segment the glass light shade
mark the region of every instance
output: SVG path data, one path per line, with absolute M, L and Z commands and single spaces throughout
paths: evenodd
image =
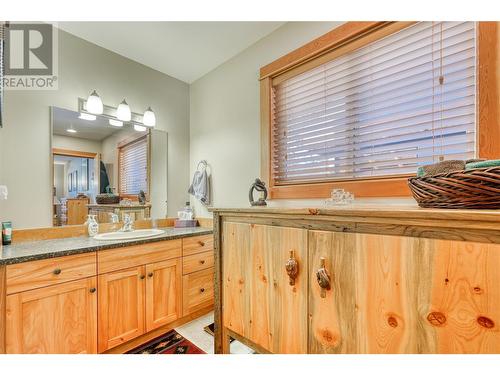
M 95 90 L 89 95 L 89 96 L 87 100 L 86 107 L 86 108 L 89 113 L 96 114 L 102 114 L 103 112 L 103 104 L 101 99 Z
M 143 119 L 143 124 L 149 127 L 154 127 L 156 123 L 156 119 L 155 114 L 151 108 L 152 107 L 148 107 L 148 109 L 144 112 Z
M 131 119 L 131 111 L 129 106 L 125 100 L 125 98 L 119 105 L 116 112 L 116 116 L 119 120 L 124 121 L 130 121 Z
M 109 119 L 109 124 L 116 127 L 123 127 L 123 122 L 113 119 Z
M 79 118 L 85 120 L 89 121 L 93 121 L 96 120 L 96 116 L 91 114 L 84 113 L 80 113 Z
M 148 129 L 144 126 L 138 125 L 134 125 L 134 130 L 138 131 L 139 132 L 143 132 L 147 130 Z

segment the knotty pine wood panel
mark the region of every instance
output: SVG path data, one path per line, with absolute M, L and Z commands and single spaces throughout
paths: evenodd
M 233 331 L 244 337 L 250 338 L 251 304 L 251 280 L 252 268 L 250 242 L 251 231 L 250 224 L 240 223 L 224 222 L 223 227 L 224 243 L 223 248 L 224 254 L 222 275 L 223 291 L 223 325 Z
M 500 318 L 500 277 L 496 276 L 500 263 L 500 247 L 496 245 L 403 237 L 311 231 L 309 240 L 311 293 L 309 298 L 310 316 L 309 350 L 313 353 L 500 353 L 500 336 L 497 323 Z M 332 288 L 325 298 L 320 298 L 315 274 L 320 256 L 325 256 L 332 281 Z
M 87 278 L 56 285 L 23 292 L 7 296 L 7 332 L 6 341 L 7 353 L 12 354 L 74 354 L 83 353 L 92 354 L 97 352 L 97 308 L 96 277 Z
M 180 258 L 146 265 L 146 273 L 147 277 L 146 284 L 146 331 L 148 332 L 178 319 L 182 316 L 182 263 Z
M 433 249 L 434 253 L 433 266 L 431 304 L 429 311 L 435 316 L 427 316 L 433 324 L 437 341 L 436 348 L 439 353 L 500 353 L 500 246 L 474 243 L 464 243 L 452 241 L 440 241 L 422 240 L 423 247 Z
M 278 353 L 306 353 L 307 346 L 307 231 L 302 229 L 231 223 L 225 222 L 224 227 L 224 285 L 223 296 L 225 303 L 223 318 L 225 326 L 229 329 L 248 338 L 254 343 L 271 352 Z M 290 286 L 285 266 L 290 250 L 294 250 L 296 259 L 299 265 L 299 273 L 294 286 Z

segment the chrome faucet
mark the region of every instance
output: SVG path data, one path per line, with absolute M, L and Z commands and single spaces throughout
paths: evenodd
M 120 230 L 120 231 L 125 232 L 130 232 L 134 230 L 134 226 L 132 217 L 128 214 L 124 214 L 123 217 L 123 226 Z
M 115 213 L 111 213 L 109 214 L 110 218 L 112 224 L 116 224 L 119 223 L 119 216 Z

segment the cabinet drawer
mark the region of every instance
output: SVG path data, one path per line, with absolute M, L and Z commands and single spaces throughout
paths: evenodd
M 183 315 L 185 316 L 205 307 L 213 306 L 214 300 L 214 271 L 213 267 L 208 269 L 200 271 L 183 276 Z
M 6 274 L 7 294 L 11 294 L 65 282 L 97 275 L 96 274 L 96 253 L 81 254 L 47 259 L 10 265 L 6 266 Z
M 99 274 L 115 271 L 170 259 L 181 257 L 182 251 L 181 247 L 182 243 L 180 239 L 177 240 L 163 241 L 152 243 L 107 250 L 98 252 L 97 258 L 98 264 L 98 270 Z
M 183 257 L 183 275 L 185 275 L 198 271 L 213 267 L 214 263 L 214 256 L 213 251 L 205 252 L 189 256 Z
M 202 235 L 204 236 L 189 237 L 183 239 L 183 256 L 187 256 L 192 255 L 211 250 L 213 250 L 213 235 Z

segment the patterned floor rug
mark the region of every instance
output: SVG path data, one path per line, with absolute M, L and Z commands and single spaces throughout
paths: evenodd
M 206 354 L 205 352 L 174 330 L 173 330 L 163 335 L 127 352 L 126 354 Z

